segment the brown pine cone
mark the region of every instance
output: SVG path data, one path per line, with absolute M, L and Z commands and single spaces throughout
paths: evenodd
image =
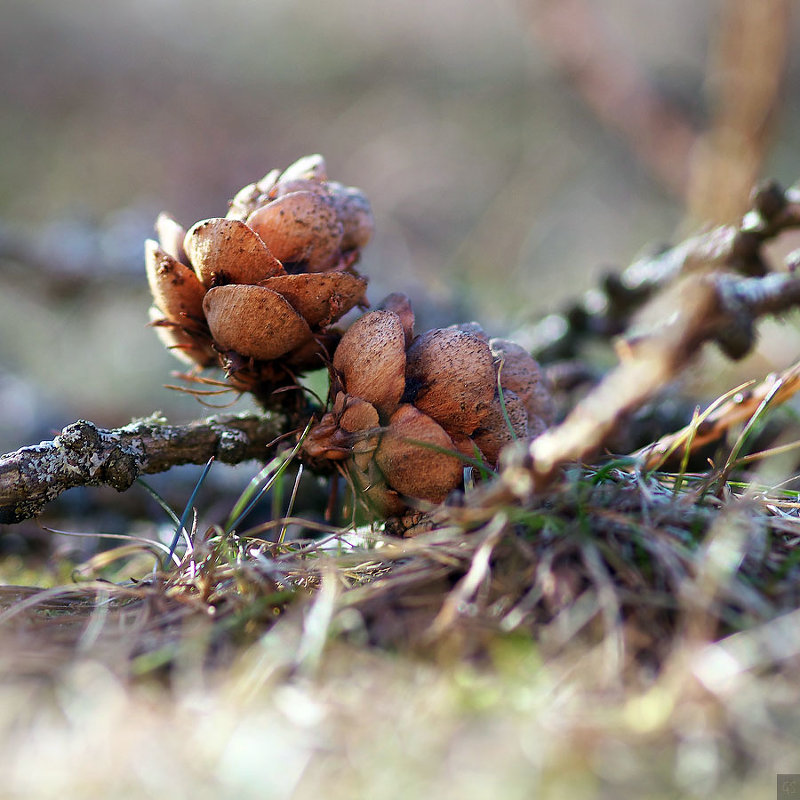
M 464 455 L 495 467 L 502 447 L 517 438 L 533 438 L 552 422 L 553 404 L 537 363 L 522 347 L 503 339 L 489 339 L 476 323 L 432 330 L 413 338 L 413 314 L 407 297 L 392 294 L 379 309 L 360 317 L 343 336 L 333 357 L 333 407 L 310 432 L 303 446 L 308 458 L 345 461 L 354 482 L 377 512 L 385 515 L 403 513 L 409 498 L 439 503 L 463 482 Z
M 301 158 L 281 174 L 276 169 L 259 182 L 245 187 L 232 199 L 227 217 L 202 220 L 186 230 L 165 213 L 156 222 L 158 241 L 146 241 L 146 268 L 154 303 L 150 318 L 164 344 L 181 360 L 202 367 L 221 365 L 234 388 L 252 391 L 261 399 L 277 386 L 293 382 L 298 372 L 322 366 L 339 335 L 328 327 L 356 305 L 366 306 L 366 280 L 352 269 L 374 228 L 369 202 L 360 190 L 327 180 L 325 161 L 318 155 Z

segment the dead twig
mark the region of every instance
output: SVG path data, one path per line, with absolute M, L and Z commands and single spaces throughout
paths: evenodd
M 124 427 L 103 430 L 85 419 L 68 425 L 53 439 L 0 456 L 0 523 L 13 523 L 38 515 L 46 504 L 68 489 L 75 487 L 108 485 L 120 491 L 127 490 L 140 475 L 162 472 L 178 465 L 206 463 L 212 456 L 224 463 L 235 464 L 251 459 L 267 459 L 271 452 L 270 444 L 290 428 L 290 422 L 286 414 L 272 413 L 265 416 L 250 415 L 213 417 L 185 425 L 169 425 L 163 418 L 153 417 L 135 421 Z
M 685 274 L 723 270 L 749 276 L 762 276 L 770 271 L 770 265 L 764 255 L 762 246 L 787 231 L 800 228 L 800 190 L 797 186 L 784 190 L 776 182 L 762 183 L 752 194 L 749 208 L 738 225 L 722 225 L 704 230 L 661 252 L 637 260 L 620 273 L 609 273 L 598 287 L 603 301 L 597 302 L 597 289 L 561 313 L 556 323 L 550 316 L 537 325 L 530 334 L 534 357 L 545 362 L 554 358 L 576 357 L 582 342 L 593 338 L 608 339 L 624 332 L 633 317 L 658 291 Z
M 547 431 L 532 442 L 528 452 L 533 461 L 531 469 L 537 482 L 544 482 L 561 464 L 582 459 L 597 451 L 622 419 L 652 397 L 680 372 L 699 352 L 704 343 L 715 340 L 730 357 L 742 357 L 753 345 L 755 320 L 764 315 L 778 313 L 800 305 L 800 277 L 790 274 L 773 274 L 760 278 L 743 278 L 726 272 L 689 275 L 644 309 L 642 319 L 647 323 L 628 337 L 620 349 L 622 361 L 568 416 L 562 424 Z
M 490 564 L 493 551 L 500 541 L 507 528 L 507 517 L 501 513 L 491 521 L 481 539 L 481 543 L 474 551 L 469 568 L 453 590 L 446 597 L 439 612 L 431 625 L 428 635 L 432 641 L 439 639 L 444 632 L 453 626 L 461 614 L 461 610 L 471 601 L 483 581 L 487 580 L 491 572 Z

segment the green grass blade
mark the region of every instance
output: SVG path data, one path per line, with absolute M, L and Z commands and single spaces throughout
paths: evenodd
M 214 460 L 213 455 L 206 464 L 185 507 L 169 547 L 169 552 L 163 563 L 165 570 L 168 566 L 173 556 L 182 532 L 185 531 L 185 527 L 199 491 L 207 476 Z
M 309 422 L 294 448 L 287 454 L 280 454 L 271 460 L 248 484 L 232 510 L 224 529 L 227 534 L 237 528 L 244 518 L 248 515 L 263 496 L 283 474 L 299 451 L 311 427 L 311 422 Z
M 171 507 L 158 492 L 141 478 L 137 478 L 137 482 L 153 497 L 159 505 L 167 514 L 176 526 L 180 524 L 180 519 Z

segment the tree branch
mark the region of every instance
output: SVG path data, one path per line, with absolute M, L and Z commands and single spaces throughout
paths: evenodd
M 590 340 L 607 340 L 624 332 L 634 316 L 658 292 L 684 275 L 715 271 L 726 271 L 749 276 L 763 276 L 770 271 L 771 265 L 764 251 L 764 245 L 787 231 L 800 229 L 800 183 L 784 191 L 777 183 L 769 181 L 757 187 L 751 196 L 751 206 L 738 225 L 722 225 L 704 230 L 657 254 L 637 260 L 620 273 L 610 273 L 604 278 L 602 285 L 568 308 L 554 319 L 550 316 L 535 326 L 529 334 L 534 357 L 543 362 L 579 356 L 583 344 Z M 797 263 L 786 264 L 790 271 L 796 271 Z M 598 289 L 602 302 L 598 302 Z
M 537 485 L 544 485 L 564 463 L 585 459 L 596 453 L 611 434 L 628 415 L 653 397 L 699 354 L 704 344 L 713 340 L 730 358 L 740 358 L 748 352 L 755 340 L 755 323 L 760 317 L 790 310 L 800 305 L 800 275 L 774 273 L 763 277 L 741 277 L 728 273 L 698 273 L 688 276 L 650 303 L 643 311 L 640 325 L 617 347 L 622 361 L 569 414 L 561 424 L 547 430 L 532 442 L 529 449 L 532 476 Z
M 774 273 L 761 277 L 743 277 L 727 272 L 699 270 L 685 276 L 644 308 L 635 327 L 617 347 L 621 361 L 567 416 L 563 422 L 545 431 L 526 446 L 508 450 L 499 481 L 471 494 L 470 511 L 479 517 L 514 499 L 528 499 L 548 485 L 564 465 L 593 457 L 630 414 L 655 396 L 698 355 L 705 343 L 714 342 L 731 358 L 740 358 L 754 345 L 755 323 L 762 316 L 782 313 L 800 307 L 800 275 L 793 273 Z
M 46 504 L 72 487 L 109 485 L 121 492 L 128 489 L 140 475 L 158 473 L 183 464 L 203 464 L 213 457 L 224 463 L 235 464 L 251 459 L 266 460 L 272 452 L 274 440 L 291 429 L 292 421 L 284 413 L 272 412 L 264 416 L 246 415 L 217 416 L 184 425 L 168 425 L 165 419 L 155 416 L 135 421 L 121 428 L 103 429 L 84 419 L 68 425 L 53 439 L 0 456 L 0 523 L 14 523 L 38 515 Z

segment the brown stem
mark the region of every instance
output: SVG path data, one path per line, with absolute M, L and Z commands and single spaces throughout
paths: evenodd
M 790 274 L 771 274 L 761 278 L 741 277 L 729 273 L 691 274 L 652 302 L 644 311 L 642 318 L 646 326 L 628 336 L 620 348 L 621 362 L 568 416 L 562 424 L 545 432 L 531 443 L 532 471 L 536 481 L 546 482 L 562 464 L 588 457 L 597 451 L 626 416 L 649 400 L 698 355 L 704 343 L 715 340 L 730 357 L 742 357 L 753 345 L 755 321 L 761 316 L 779 313 L 800 305 L 800 277 Z
M 273 440 L 292 429 L 292 421 L 285 414 L 273 413 L 264 416 L 217 416 L 183 425 L 169 425 L 163 418 L 153 417 L 135 421 L 121 428 L 105 429 L 83 420 L 68 425 L 53 439 L 0 456 L 0 523 L 14 523 L 38 515 L 46 504 L 72 487 L 108 485 L 120 491 L 127 490 L 140 475 L 158 473 L 183 464 L 203 464 L 213 457 L 224 463 L 235 464 L 251 459 L 267 460 L 274 451 Z

